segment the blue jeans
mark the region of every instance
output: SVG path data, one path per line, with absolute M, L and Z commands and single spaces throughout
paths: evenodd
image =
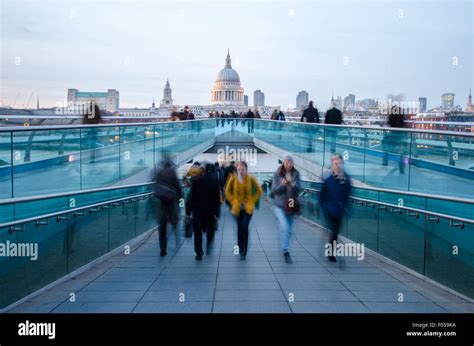
M 288 252 L 290 243 L 290 240 L 292 232 L 292 228 L 294 220 L 294 216 L 286 214 L 282 208 L 275 206 L 274 211 L 278 219 L 280 227 L 281 235 L 281 244 L 283 252 Z

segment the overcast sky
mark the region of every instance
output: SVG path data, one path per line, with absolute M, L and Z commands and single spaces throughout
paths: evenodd
M 180 104 L 209 104 L 210 92 L 217 74 L 224 66 L 227 47 L 231 51 L 232 64 L 240 76 L 242 85 L 252 104 L 254 89 L 261 89 L 265 94 L 267 105 L 294 106 L 297 91 L 307 90 L 320 108 L 327 108 L 333 91 L 336 97 L 354 93 L 357 99 L 368 98 L 385 99 L 388 94 L 405 93 L 407 101 L 418 100 L 419 95 L 427 97 L 429 107 L 439 106 L 441 94 L 448 91 L 456 93 L 455 103 L 465 107 L 469 90 L 473 85 L 473 12 L 473 1 L 192 1 L 78 1 L 17 1 L 1 0 L 1 82 L 0 105 L 12 104 L 20 92 L 16 107 L 26 104 L 33 92 L 29 106 L 34 106 L 38 95 L 42 106 L 53 106 L 64 102 L 68 87 L 86 91 L 106 91 L 109 87 L 119 90 L 121 107 L 145 107 L 151 104 L 152 96 L 158 103 L 162 96 L 166 77 L 170 79 L 174 100 Z

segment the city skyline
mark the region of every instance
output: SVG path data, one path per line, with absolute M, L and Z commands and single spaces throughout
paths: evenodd
M 1 99 L 4 105 L 11 104 L 20 92 L 16 106 L 23 105 L 34 92 L 30 107 L 34 107 L 37 96 L 42 106 L 54 106 L 63 101 L 68 88 L 95 91 L 113 89 L 120 90 L 122 107 L 149 106 L 152 99 L 161 100 L 163 87 L 168 77 L 173 87 L 173 96 L 177 104 L 209 104 L 209 94 L 228 47 L 233 57 L 233 66 L 240 74 L 243 88 L 248 95 L 259 89 L 265 92 L 265 104 L 280 105 L 284 108 L 294 104 L 296 92 L 306 90 L 319 108 L 328 108 L 332 94 L 343 97 L 354 93 L 358 99 L 375 98 L 383 101 L 388 94 L 405 94 L 408 101 L 417 101 L 419 97 L 427 97 L 429 109 L 440 105 L 440 96 L 448 91 L 456 94 L 456 103 L 464 107 L 472 84 L 472 26 L 473 8 L 470 2 L 458 2 L 458 6 L 450 6 L 449 2 L 438 3 L 405 1 L 382 4 L 375 2 L 317 2 L 259 2 L 255 5 L 242 1 L 230 3 L 199 2 L 195 4 L 185 2 L 171 3 L 167 2 L 127 3 L 39 3 L 2 1 Z M 455 21 L 456 26 L 438 24 Z M 338 25 L 323 18 L 332 18 Z

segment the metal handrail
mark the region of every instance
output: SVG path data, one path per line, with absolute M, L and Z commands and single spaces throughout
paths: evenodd
M 202 118 L 200 119 L 190 120 L 157 122 L 135 123 L 100 124 L 76 125 L 61 125 L 39 126 L 17 127 L 4 127 L 0 128 L 0 132 L 23 131 L 50 130 L 73 129 L 95 127 L 114 127 L 137 126 L 146 126 L 161 125 L 171 123 L 178 123 L 203 121 L 228 120 L 250 120 L 267 122 L 280 123 L 298 124 L 298 122 L 285 122 L 260 118 L 247 119 L 249 118 Z M 352 128 L 383 131 L 395 131 L 427 134 L 450 135 L 464 137 L 470 137 L 474 138 L 474 133 L 470 133 L 451 131 L 429 130 L 423 130 L 407 128 L 399 128 L 379 127 L 355 125 L 343 125 L 316 123 L 312 123 L 300 122 L 299 124 L 311 126 L 324 127 Z M 118 116 L 116 120 L 121 119 Z
M 440 213 L 428 211 L 426 210 L 398 205 L 369 199 L 362 198 L 358 197 L 350 196 L 349 198 L 353 200 L 368 203 L 374 204 L 380 206 L 392 208 L 397 209 L 405 210 L 408 212 L 414 212 L 426 215 L 450 220 L 455 221 L 462 222 L 460 223 L 474 224 L 474 220 Z M 319 190 L 310 188 L 303 188 L 303 191 L 306 191 L 314 193 L 320 192 Z
M 34 131 L 43 130 L 52 130 L 73 129 L 88 128 L 115 127 L 120 127 L 139 126 L 144 127 L 156 125 L 161 125 L 179 123 L 188 123 L 200 121 L 215 121 L 215 118 L 206 118 L 204 119 L 187 120 L 173 121 L 149 122 L 129 123 L 110 123 L 92 124 L 70 125 L 59 125 L 37 126 L 34 125 L 25 127 L 23 126 L 14 127 L 16 126 L 0 127 L 0 132 Z M 62 118 L 58 117 L 59 121 Z
M 435 199 L 447 201 L 454 202 L 469 204 L 474 204 L 474 199 L 463 198 L 461 197 L 448 196 L 432 194 L 425 194 L 417 192 L 410 191 L 389 189 L 370 186 L 354 185 L 353 188 L 361 189 L 369 191 L 384 192 L 410 196 L 419 197 L 430 199 Z M 303 182 L 309 183 L 322 184 L 322 181 L 304 180 Z M 266 174 L 273 175 L 275 172 L 258 172 L 261 174 Z M 310 190 L 310 188 L 304 188 Z
M 121 189 L 138 187 L 152 185 L 154 182 L 147 182 L 145 183 L 141 183 L 125 185 L 119 185 L 97 188 L 64 192 L 49 194 L 33 196 L 23 197 L 4 199 L 0 199 L 0 206 L 9 204 L 30 202 L 47 199 L 54 198 L 66 197 L 74 195 L 80 195 L 90 193 L 101 192 Z
M 458 136 L 469 137 L 474 137 L 474 133 L 470 133 L 451 131 L 429 130 L 423 130 L 407 128 L 402 128 L 380 127 L 367 126 L 355 125 L 348 125 L 340 124 L 342 125 L 331 124 L 317 123 L 295 122 L 287 122 L 293 124 L 298 124 L 314 126 L 327 127 L 350 128 L 364 129 L 382 131 L 393 131 L 410 132 L 428 134 L 454 135 Z M 271 122 L 280 123 L 285 123 L 285 122 L 273 120 L 265 119 L 252 119 L 254 120 Z M 248 119 L 242 119 L 245 120 L 250 120 Z
M 468 204 L 474 204 L 474 199 L 463 198 L 461 197 L 448 196 L 432 194 L 425 194 L 417 192 L 401 190 L 398 190 L 383 188 L 368 186 L 364 186 L 354 185 L 355 188 L 360 189 L 371 191 L 382 192 L 392 193 L 396 194 L 433 199 L 443 200 L 446 201 L 463 203 Z M 322 184 L 322 182 L 316 181 L 305 181 L 311 183 Z
M 146 193 L 124 197 L 117 199 L 107 201 L 85 206 L 75 208 L 57 212 L 32 217 L 0 224 L 0 229 L 11 228 L 23 224 L 31 222 L 35 222 L 39 220 L 48 219 L 54 217 L 58 217 L 67 214 L 75 213 L 79 213 L 88 209 L 99 208 L 106 205 L 117 203 L 121 203 L 128 200 L 134 199 L 138 199 L 149 196 L 153 195 L 153 192 L 148 192 Z M 83 215 L 82 213 L 77 215 Z
M 380 192 L 384 192 L 397 194 L 401 194 L 411 196 L 435 199 L 468 204 L 474 204 L 474 199 L 472 199 L 457 197 L 439 195 L 431 194 L 424 194 L 416 192 L 390 189 L 374 187 L 375 188 L 364 186 L 353 186 L 356 188 L 360 189 Z

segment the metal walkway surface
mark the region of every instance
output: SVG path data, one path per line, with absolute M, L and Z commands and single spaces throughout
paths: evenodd
M 323 250 L 328 237 L 327 231 L 303 220 L 295 220 L 291 251 L 294 264 L 285 263 L 280 247 L 280 236 L 277 221 L 270 204 L 265 201 L 250 222 L 249 249 L 246 261 L 240 261 L 240 256 L 233 253 L 237 242 L 235 221 L 228 211 L 222 213 L 212 253 L 204 256 L 203 261 L 197 262 L 194 258 L 193 239 L 184 239 L 176 252 L 174 235 L 170 233 L 168 256 L 163 258 L 159 257 L 157 232 L 153 232 L 148 238 L 132 249 L 130 255 L 121 254 L 110 258 L 75 277 L 39 295 L 9 311 L 23 313 L 37 312 L 46 313 L 208 313 L 345 313 L 380 312 L 421 313 L 474 312 L 474 305 L 465 300 L 366 253 L 364 260 L 359 261 L 354 257 L 339 258 L 337 263 L 328 262 Z M 75 293 L 75 301 L 70 301 L 71 293 Z M 404 302 L 399 302 L 401 294 Z

